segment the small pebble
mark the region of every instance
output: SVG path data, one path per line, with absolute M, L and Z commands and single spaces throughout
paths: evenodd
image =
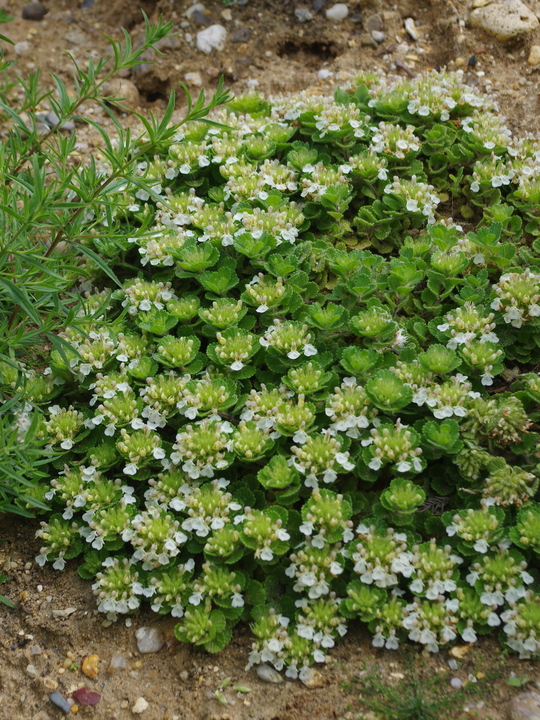
M 135 714 L 141 714 L 150 706 L 144 697 L 139 697 L 136 701 L 132 708 L 132 712 Z
M 222 18 L 227 21 L 231 21 L 232 19 L 232 12 L 230 8 L 225 8 L 221 13 Z
M 126 659 L 122 654 L 118 653 L 114 653 L 107 669 L 107 673 L 110 675 L 113 675 L 120 671 L 124 670 L 126 667 Z
M 268 665 L 258 665 L 256 671 L 257 676 L 262 680 L 271 683 L 278 684 L 283 682 L 283 678 L 275 669 Z
M 53 617 L 58 618 L 65 618 L 76 612 L 76 608 L 70 607 L 65 609 L 59 610 L 53 610 L 52 613 Z M 59 120 L 58 116 L 53 112 L 48 113 L 45 119 L 47 123 L 52 127 L 58 124 Z M 54 118 L 52 120 L 49 118 Z
M 25 671 L 28 676 L 33 679 L 37 677 L 39 673 L 37 669 L 34 665 L 30 664 L 26 667 Z
M 212 24 L 204 30 L 198 32 L 196 37 L 197 47 L 199 50 L 207 54 L 211 53 L 214 50 L 220 51 L 224 49 L 227 36 L 227 31 L 224 26 L 217 24 Z
M 371 31 L 371 36 L 376 42 L 380 44 L 380 43 L 384 42 L 385 38 L 385 33 L 381 31 L 379 31 L 373 30 L 375 31 Z
M 347 18 L 349 13 L 348 6 L 343 3 L 337 3 L 330 8 L 326 10 L 326 18 L 335 22 L 339 22 Z
M 204 25 L 208 27 L 214 23 L 211 18 L 203 12 L 196 8 L 191 14 L 191 20 L 196 23 L 200 25 Z
M 202 87 L 203 81 L 200 73 L 196 71 L 194 72 L 190 72 L 185 74 L 184 78 L 186 82 L 190 85 L 197 87 Z
M 458 668 L 458 664 L 456 660 L 454 659 L 450 659 L 448 662 L 448 666 L 453 670 L 457 670 Z
M 455 677 L 453 678 L 452 678 L 450 682 L 451 686 L 455 689 L 459 689 L 462 688 L 463 684 L 461 680 L 459 678 Z
M 364 25 L 365 29 L 369 32 L 378 31 L 384 31 L 384 24 L 383 19 L 379 13 L 377 13 L 370 16 L 365 20 Z
M 232 34 L 230 39 L 232 43 L 241 43 L 248 42 L 252 36 L 252 32 L 250 28 L 240 28 Z
M 66 34 L 63 39 L 67 42 L 73 45 L 79 46 L 80 45 L 84 45 L 90 42 L 91 40 L 89 35 L 81 30 L 75 30 Z
M 138 89 L 134 83 L 127 79 L 114 78 L 103 84 L 102 89 L 103 96 L 107 98 L 120 98 L 118 105 L 122 105 L 122 109 L 126 108 L 132 110 L 137 108 L 140 102 L 140 98 Z
M 334 73 L 327 69 L 323 68 L 323 69 L 319 70 L 317 74 L 320 79 L 324 80 L 329 78 L 333 76 Z
M 22 13 L 22 18 L 27 20 L 40 21 L 42 20 L 44 16 L 48 13 L 48 9 L 42 4 L 38 2 L 34 2 L 27 5 L 23 8 Z
M 45 690 L 54 691 L 58 688 L 58 682 L 54 679 L 50 677 L 46 676 L 48 677 L 44 677 L 41 681 Z
M 540 64 L 540 45 L 531 45 L 530 52 L 528 58 L 528 63 L 532 66 L 536 66 Z
M 71 705 L 63 695 L 56 691 L 49 695 L 49 700 L 65 714 L 69 714 L 71 711 Z
M 310 21 L 313 19 L 313 15 L 309 9 L 303 7 L 295 8 L 295 15 L 297 20 L 302 23 Z
M 135 639 L 136 637 L 138 651 L 142 654 L 154 653 L 158 652 L 164 646 L 164 636 L 160 629 L 153 627 L 147 627 L 145 626 L 138 629 L 135 634 Z
M 184 16 L 191 19 L 191 15 L 196 11 L 203 12 L 207 9 L 205 7 L 202 3 L 196 3 L 190 7 L 184 12 Z
M 84 687 L 77 690 L 72 693 L 72 698 L 77 701 L 80 705 L 85 706 L 93 706 L 99 703 L 101 699 L 101 695 L 93 691 L 86 687 Z
M 405 19 L 404 24 L 405 29 L 407 33 L 413 41 L 418 41 L 419 37 L 416 31 L 414 19 L 409 17 Z
M 301 681 L 303 685 L 311 689 L 323 687 L 324 683 L 323 675 L 317 670 L 311 669 L 310 674 L 306 677 L 302 677 Z
M 84 658 L 81 669 L 84 675 L 85 675 L 91 679 L 95 679 L 98 675 L 99 655 L 93 654 Z
M 20 57 L 28 54 L 31 50 L 32 46 L 28 41 L 22 41 L 15 44 L 14 47 L 15 54 Z

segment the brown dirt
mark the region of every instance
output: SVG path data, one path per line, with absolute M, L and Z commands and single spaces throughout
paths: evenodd
M 402 695 L 414 680 L 425 685 L 436 678 L 435 691 L 450 703 L 448 717 L 503 720 L 507 700 L 518 691 L 506 683 L 511 674 L 539 680 L 538 665 L 504 654 L 495 639 L 482 640 L 460 661 L 458 670 L 448 670 L 448 652 L 425 658 L 417 647 L 393 653 L 372 649 L 368 634 L 353 627 L 342 644 L 334 650 L 316 689 L 294 682 L 270 686 L 244 670 L 250 643 L 248 627 L 236 630 L 233 642 L 219 656 L 208 656 L 177 643 L 172 634 L 173 623 L 150 612 L 137 613 L 130 628 L 121 623 L 104 628 L 103 617 L 96 613 L 91 587 L 77 576 L 74 562 L 61 574 L 32 562 L 40 547 L 34 537 L 37 523 L 0 516 L 0 572 L 11 578 L 0 589 L 18 605 L 14 612 L 0 604 L 0 720 L 51 720 L 63 715 L 47 699 L 55 682 L 65 697 L 84 684 L 102 695 L 100 703 L 93 708 L 80 707 L 79 717 L 97 720 L 133 718 L 131 707 L 140 695 L 150 703 L 143 720 L 203 719 L 242 720 L 347 720 L 387 718 L 370 713 L 370 698 L 375 697 L 374 676 Z M 350 16 L 339 25 L 326 20 L 323 9 L 309 22 L 299 24 L 293 11 L 301 6 L 311 8 L 311 0 L 252 0 L 246 5 L 234 4 L 229 13 L 219 0 L 205 0 L 207 15 L 227 28 L 230 37 L 223 52 L 204 55 L 188 40 L 204 27 L 192 22 L 183 28 L 185 10 L 193 3 L 182 0 L 98 0 L 76 3 L 71 0 L 44 0 L 49 12 L 43 22 L 21 20 L 22 0 L 0 0 L 15 19 L 0 29 L 16 42 L 30 43 L 16 67 L 22 76 L 39 67 L 46 79 L 52 70 L 70 85 L 70 61 L 61 51 L 69 50 L 79 62 L 106 52 L 104 32 L 119 40 L 121 25 L 128 29 L 135 43 L 141 35 L 140 8 L 155 19 L 161 12 L 181 34 L 165 48 L 152 65 L 130 76 L 141 92 L 141 108 L 160 111 L 170 90 L 189 72 L 200 72 L 205 88 L 211 92 L 221 73 L 234 92 L 241 93 L 252 87 L 269 94 L 310 89 L 311 93 L 329 92 L 356 70 L 377 68 L 390 73 L 417 73 L 430 67 L 464 68 L 469 83 L 496 95 L 513 131 L 535 133 L 540 127 L 538 100 L 539 69 L 526 64 L 531 44 L 540 44 L 540 30 L 507 47 L 466 26 L 467 4 L 459 0 L 398 0 L 397 6 L 369 0 L 361 5 L 349 0 Z M 159 625 L 166 633 L 169 642 L 157 655 L 137 655 L 134 631 L 142 625 Z M 376 12 L 382 16 L 386 40 L 377 48 L 365 45 L 365 21 Z M 101 657 L 97 679 L 87 679 L 78 669 L 84 656 L 95 653 Z M 96 131 L 80 130 L 78 150 L 84 152 L 100 144 Z M 114 652 L 126 656 L 127 669 L 111 677 L 105 671 Z M 405 35 L 403 19 L 414 17 L 420 39 L 416 43 Z M 83 111 L 106 126 L 110 122 L 99 108 L 88 107 Z M 212 697 L 226 677 L 233 679 L 224 692 L 227 705 Z M 467 685 L 459 694 L 449 684 L 454 675 Z M 230 689 L 234 683 L 253 690 L 244 696 Z M 76 608 L 67 618 L 56 617 L 52 611 Z M 334 75 L 321 81 L 316 73 L 326 67 Z M 540 0 L 527 3 L 540 14 Z M 38 677 L 29 677 L 28 665 L 34 665 Z M 12 47 L 7 56 L 17 58 Z M 476 684 L 467 680 L 478 675 Z
M 79 687 L 86 686 L 103 696 L 97 707 L 80 707 L 79 717 L 103 720 L 134 718 L 131 708 L 139 695 L 150 703 L 143 720 L 329 720 L 388 720 L 369 711 L 370 699 L 386 700 L 373 686 L 374 677 L 380 680 L 391 690 L 406 694 L 415 680 L 426 686 L 435 679 L 434 694 L 448 700 L 449 714 L 441 712 L 442 718 L 503 720 L 506 701 L 519 691 L 506 683 L 512 673 L 521 678 L 538 678 L 538 663 L 523 662 L 504 653 L 495 639 L 483 639 L 458 662 L 458 670 L 448 668 L 449 653 L 424 657 L 419 648 L 408 647 L 398 652 L 379 651 L 371 647 L 369 634 L 354 626 L 319 675 L 320 687 L 308 688 L 295 681 L 273 686 L 258 679 L 254 671 L 244 672 L 250 646 L 249 628 L 238 628 L 231 644 L 221 653 L 212 657 L 175 641 L 172 631 L 175 622 L 148 611 L 136 614 L 129 629 L 123 622 L 104 628 L 103 615 L 96 612 L 90 584 L 78 578 L 74 561 L 61 573 L 37 566 L 32 560 L 39 551 L 39 541 L 33 539 L 37 523 L 5 517 L 0 519 L 0 570 L 12 579 L 1 588 L 18 606 L 15 611 L 0 605 L 0 720 L 50 720 L 63 716 L 47 699 L 55 685 L 66 698 Z M 158 654 L 138 655 L 135 639 L 136 628 L 146 625 L 161 627 L 168 641 Z M 84 656 L 99 654 L 99 674 L 93 681 L 79 671 Z M 111 677 L 106 671 L 113 653 L 124 654 L 127 668 Z M 232 680 L 223 693 L 228 702 L 226 706 L 212 696 L 226 677 Z M 465 684 L 465 691 L 455 692 L 449 683 L 454 676 Z M 236 684 L 252 689 L 243 695 L 229 689 Z M 56 610 L 75 609 L 67 618 L 54 616 Z M 35 666 L 37 677 L 29 677 L 28 665 Z

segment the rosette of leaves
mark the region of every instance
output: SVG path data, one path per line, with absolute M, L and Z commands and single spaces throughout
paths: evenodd
M 242 526 L 241 535 L 241 540 L 245 547 L 253 551 L 256 559 L 263 563 L 275 562 L 279 556 L 284 555 L 289 549 L 289 535 L 286 530 L 288 515 L 288 511 L 276 504 L 264 510 L 252 510 L 246 518 Z
M 211 653 L 216 653 L 223 649 L 230 641 L 232 637 L 232 630 L 222 610 L 211 609 L 211 603 L 207 602 L 198 606 L 190 606 L 186 609 L 181 623 L 175 626 L 174 633 L 179 642 L 186 642 L 198 646 Z
M 529 503 L 518 511 L 515 523 L 509 530 L 509 536 L 513 543 L 524 550 L 528 550 L 540 556 L 540 504 L 536 503 Z
M 289 464 L 284 456 L 276 454 L 270 460 L 257 474 L 257 479 L 264 489 L 276 496 L 281 504 L 290 504 L 296 500 L 301 486 L 301 481 L 300 474 L 293 466 Z
M 444 513 L 441 519 L 446 526 L 447 534 L 454 539 L 458 552 L 464 555 L 471 556 L 481 553 L 486 553 L 491 546 L 496 546 L 508 531 L 505 527 L 505 511 L 499 507 L 482 504 L 480 508 L 469 507 L 456 513 L 450 512 Z
M 302 520 L 324 537 L 325 542 L 333 544 L 343 540 L 344 530 L 352 515 L 352 506 L 348 499 L 330 490 L 324 489 L 315 489 L 311 497 L 303 506 L 301 512 Z
M 376 351 L 369 349 L 362 349 L 357 346 L 350 346 L 343 349 L 340 354 L 340 363 L 345 370 L 355 376 L 361 376 L 367 374 L 379 365 L 380 356 Z
M 368 397 L 376 407 L 385 412 L 391 414 L 395 413 L 409 405 L 413 398 L 413 393 L 412 389 L 393 373 L 389 370 L 381 370 L 368 380 L 365 387 L 366 393 Z
M 351 619 L 357 618 L 364 622 L 369 623 L 377 617 L 377 614 L 388 599 L 388 594 L 386 590 L 372 585 L 367 585 L 359 580 L 353 580 L 348 584 L 346 589 L 347 597 L 340 603 L 340 612 L 346 617 Z
M 453 455 L 459 452 L 463 447 L 463 443 L 460 438 L 460 428 L 458 422 L 450 418 L 446 418 L 440 422 L 431 420 L 424 423 L 420 423 L 416 426 L 418 430 L 421 430 L 424 451 L 432 458 L 439 458 L 445 455 Z
M 392 523 L 400 526 L 409 525 L 414 522 L 414 514 L 426 499 L 426 493 L 422 488 L 411 481 L 400 478 L 392 479 L 388 488 L 381 493 L 380 498 L 380 503 L 383 509 L 389 514 Z

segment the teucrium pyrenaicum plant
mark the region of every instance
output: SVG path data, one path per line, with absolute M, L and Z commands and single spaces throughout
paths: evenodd
M 52 560 L 57 567 L 86 548 L 84 575 L 94 575 L 99 607 L 113 616 L 135 610 L 146 596 L 154 610 L 178 616 L 177 637 L 215 652 L 225 646 L 237 621 L 251 619 L 255 639 L 249 663 L 269 662 L 292 677 L 308 677 L 310 664 L 322 661 L 354 617 L 368 624 L 376 647 L 394 648 L 409 639 L 433 652 L 458 640 L 469 642 L 498 626 L 521 656 L 538 656 L 539 621 L 534 583 L 540 545 L 538 483 L 540 322 L 540 218 L 533 180 L 540 171 L 538 142 L 513 139 L 491 102 L 464 84 L 461 74 L 432 73 L 408 81 L 363 77 L 331 98 L 303 94 L 266 100 L 252 93 L 213 115 L 214 124 L 188 123 L 138 162 L 140 182 L 152 180 L 153 191 L 117 189 L 118 207 L 87 236 L 88 247 L 101 254 L 100 233 L 113 230 L 118 244 L 105 258 L 121 279 L 121 287 L 106 294 L 108 280 L 98 273 L 81 287 L 86 308 L 104 302 L 109 319 L 92 321 L 89 333 L 67 330 L 62 336 L 71 353 L 51 355 L 49 375 L 63 387 L 60 398 L 44 386 L 30 399 L 41 412 L 39 432 L 64 454 L 51 468 L 50 500 L 57 514 L 43 523 L 40 561 Z M 441 213 L 449 197 L 469 221 L 467 230 Z

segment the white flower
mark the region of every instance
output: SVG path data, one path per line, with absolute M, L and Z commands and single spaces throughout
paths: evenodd
M 244 600 L 241 594 L 239 593 L 234 593 L 232 596 L 231 603 L 232 607 L 243 607 L 244 605 Z
M 468 627 L 461 633 L 462 638 L 465 642 L 474 643 L 477 639 L 477 635 L 473 629 L 474 628 Z
M 489 546 L 486 540 L 484 539 L 480 539 L 475 542 L 473 547 L 477 552 L 484 553 L 488 552 L 489 548 Z
M 374 457 L 370 462 L 368 465 L 369 468 L 375 471 L 378 471 L 382 466 L 382 462 L 380 458 L 378 457 Z
M 65 567 L 65 560 L 63 556 L 61 556 L 57 558 L 53 564 L 53 569 L 58 570 L 63 570 Z
M 130 475 L 134 475 L 136 474 L 138 470 L 138 466 L 134 463 L 128 463 L 124 468 L 123 472 L 126 474 Z
M 273 557 L 273 553 L 271 549 L 267 547 L 266 547 L 261 550 L 261 551 L 259 555 L 260 559 L 266 561 L 272 561 L 274 556 Z
M 312 345 L 308 343 L 308 344 L 305 345 L 304 350 L 304 355 L 308 357 L 316 355 L 318 352 L 316 348 Z

